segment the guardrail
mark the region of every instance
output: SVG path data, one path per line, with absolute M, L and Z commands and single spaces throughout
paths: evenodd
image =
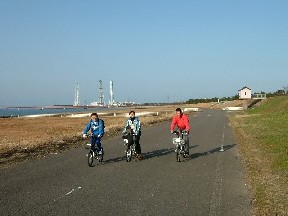
M 225 111 L 241 111 L 245 109 L 242 107 L 226 107 L 222 109 Z
M 266 97 L 267 99 L 266 94 L 253 94 L 252 97 L 252 99 L 266 99 Z
M 190 111 L 197 112 L 201 112 L 203 111 L 199 108 L 184 108 L 184 112 Z

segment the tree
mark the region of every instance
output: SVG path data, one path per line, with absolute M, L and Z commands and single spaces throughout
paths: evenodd
M 286 86 L 284 86 L 283 89 L 286 95 L 287 93 L 288 95 L 288 85 Z

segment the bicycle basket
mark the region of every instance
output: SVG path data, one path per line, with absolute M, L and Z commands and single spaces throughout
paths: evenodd
M 173 138 L 173 144 L 177 145 L 178 144 L 180 143 L 181 138 L 179 137 L 177 138 Z

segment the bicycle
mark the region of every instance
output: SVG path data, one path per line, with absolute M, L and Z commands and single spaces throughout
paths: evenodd
M 103 156 L 104 152 L 103 151 L 103 147 L 100 152 L 102 153 L 100 154 L 95 147 L 94 151 L 92 148 L 92 146 L 89 142 L 87 145 L 86 143 L 86 146 L 90 146 L 90 148 L 87 157 L 88 155 L 88 165 L 91 167 L 95 166 L 93 165 L 94 159 L 99 160 L 97 161 L 102 162 L 103 160 Z M 92 135 L 88 135 L 87 138 L 91 136 Z
M 126 162 L 130 162 L 133 156 L 136 157 L 135 142 L 136 135 L 132 133 L 125 133 L 122 137 L 124 142 L 124 146 L 125 145 L 127 146 L 125 151 L 126 155 Z M 130 144 L 131 143 L 133 144 Z
M 189 142 L 188 133 L 187 131 L 183 131 L 179 132 L 180 131 L 175 131 L 172 133 L 178 136 L 175 138 L 173 138 L 173 143 L 175 146 L 176 157 L 176 161 L 179 162 L 181 161 L 181 155 L 184 158 L 188 158 L 189 156 Z

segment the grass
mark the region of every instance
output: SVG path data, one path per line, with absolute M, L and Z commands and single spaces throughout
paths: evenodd
M 230 119 L 235 132 L 236 137 L 238 141 L 240 151 L 246 170 L 246 174 L 251 190 L 253 198 L 253 209 L 254 215 L 288 215 L 288 189 L 287 185 L 288 181 L 288 97 L 282 96 L 284 97 L 276 97 L 267 99 L 262 105 L 254 109 L 245 112 L 239 115 L 232 115 Z

